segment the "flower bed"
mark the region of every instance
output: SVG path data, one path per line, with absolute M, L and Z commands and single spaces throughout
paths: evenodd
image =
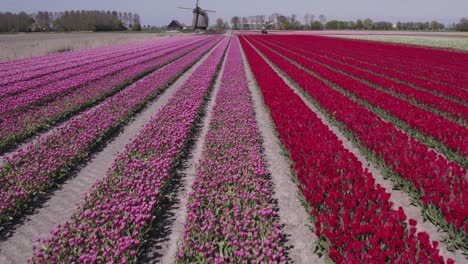
M 211 48 L 213 44 L 203 46 L 195 51 L 171 64 L 155 72 L 124 90 L 108 98 L 97 107 L 90 110 L 77 117 L 71 119 L 63 126 L 54 131 L 51 135 L 39 139 L 37 143 L 30 145 L 11 158 L 6 158 L 4 166 L 0 170 L 0 223 L 3 224 L 10 221 L 12 217 L 20 213 L 29 206 L 31 199 L 35 196 L 50 189 L 58 179 L 65 177 L 70 170 L 86 158 L 95 146 L 99 145 L 110 133 L 129 120 L 133 114 L 144 106 L 146 102 L 152 99 Z
M 253 109 L 252 102 L 244 71 L 243 63 L 237 39 L 232 42 L 228 55 L 218 94 L 216 98 L 209 130 L 204 140 L 203 157 L 199 164 L 188 206 L 188 215 L 186 220 L 183 244 L 179 250 L 177 262 L 182 263 L 278 263 L 285 262 L 285 256 L 281 244 L 281 227 L 276 221 L 277 216 L 271 204 L 271 192 L 261 150 L 261 143 Z
M 215 78 L 228 43 L 228 37 L 222 42 L 207 59 L 176 92 L 166 105 L 149 121 L 136 137 L 114 161 L 112 167 L 101 181 L 96 184 L 90 193 L 86 195 L 80 207 L 68 222 L 60 226 L 52 233 L 52 237 L 41 241 L 41 245 L 36 250 L 31 262 L 36 263 L 62 262 L 97 263 L 120 263 L 135 262 L 138 251 L 150 226 L 151 220 L 157 217 L 153 215 L 164 196 L 164 188 L 170 180 L 171 173 L 182 155 L 203 109 L 205 99 L 210 90 Z
M 369 159 L 374 160 L 383 168 L 387 176 L 392 178 L 398 188 L 401 188 L 408 193 L 423 206 L 425 216 L 448 233 L 450 238 L 449 243 L 453 246 L 467 251 L 466 245 L 468 229 L 466 203 L 468 186 L 464 176 L 468 173 L 454 162 L 449 162 L 423 144 L 397 129 L 393 124 L 385 122 L 378 116 L 327 85 L 323 82 L 276 54 L 260 45 L 255 46 L 295 82 L 316 102 L 316 106 L 322 109 L 332 119 L 338 121 L 337 125 L 341 127 L 356 144 L 364 147 L 363 151 Z
M 409 227 L 405 222 L 406 216 L 402 209 L 394 210 L 389 199 L 390 195 L 380 186 L 375 184 L 375 180 L 370 173 L 363 169 L 361 164 L 354 155 L 344 148 L 341 142 L 285 83 L 250 45 L 242 38 L 242 44 L 258 84 L 263 94 L 265 104 L 269 109 L 280 139 L 294 163 L 293 167 L 299 181 L 299 187 L 311 208 L 310 212 L 314 218 L 315 232 L 320 240 L 317 246 L 328 252 L 328 256 L 337 263 L 369 262 L 386 263 L 428 261 L 443 263 L 443 259 L 438 253 L 437 242 L 431 243 L 427 234 L 423 232 L 417 234 L 416 221 L 409 219 Z

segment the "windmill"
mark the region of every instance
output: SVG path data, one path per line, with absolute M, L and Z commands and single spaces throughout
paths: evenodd
M 184 9 L 193 10 L 193 15 L 192 26 L 194 30 L 200 29 L 205 31 L 208 27 L 209 23 L 208 12 L 217 12 L 215 11 L 202 9 L 198 4 L 199 4 L 199 0 L 197 0 L 195 9 L 183 7 L 179 7 L 180 9 Z

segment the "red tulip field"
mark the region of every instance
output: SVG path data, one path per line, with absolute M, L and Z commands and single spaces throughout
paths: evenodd
M 198 34 L 74 51 L 0 63 L 0 263 L 468 263 L 468 53 L 419 46 L 308 35 L 276 34 L 203 35 Z

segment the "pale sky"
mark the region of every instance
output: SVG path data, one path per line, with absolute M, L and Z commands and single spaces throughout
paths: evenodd
M 232 1 L 222 0 L 200 0 L 200 7 L 218 11 L 210 16 L 210 23 L 213 23 L 218 16 L 229 21 L 232 16 L 267 15 L 277 12 L 287 15 L 297 14 L 300 19 L 307 12 L 317 15 L 323 14 L 329 19 L 355 19 L 369 17 L 375 21 L 382 20 L 392 21 L 427 20 L 436 19 L 446 23 L 457 22 L 461 17 L 468 16 L 468 0 L 236 0 Z M 187 24 L 191 23 L 191 11 L 178 9 L 177 6 L 194 7 L 196 0 L 0 0 L 0 12 L 10 11 L 14 12 L 25 11 L 29 13 L 41 10 L 53 11 L 74 10 L 111 10 L 135 12 L 141 15 L 142 25 L 166 25 L 173 19 L 178 19 Z

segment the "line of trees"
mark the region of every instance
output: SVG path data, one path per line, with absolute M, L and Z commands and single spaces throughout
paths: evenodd
M 394 23 L 386 21 L 374 21 L 370 19 L 359 19 L 355 21 L 333 20 L 328 21 L 323 14 L 316 16 L 307 12 L 301 20 L 294 14 L 288 16 L 277 13 L 268 16 L 262 15 L 244 17 L 238 16 L 232 17 L 231 22 L 232 28 L 236 30 L 258 30 L 264 27 L 269 29 L 284 30 L 371 30 L 419 30 L 423 31 L 436 30 L 443 30 L 445 29 L 461 31 L 468 31 L 468 19 L 462 18 L 459 23 L 451 24 L 447 26 L 440 22 L 435 20 L 431 21 L 417 22 L 400 22 Z
M 0 32 L 19 32 L 62 31 L 121 31 L 129 29 L 137 31 L 141 31 L 140 15 L 129 12 L 86 10 L 70 10 L 72 11 L 54 12 L 42 11 L 32 14 L 28 14 L 21 12 L 17 14 L 9 12 L 0 12 Z

